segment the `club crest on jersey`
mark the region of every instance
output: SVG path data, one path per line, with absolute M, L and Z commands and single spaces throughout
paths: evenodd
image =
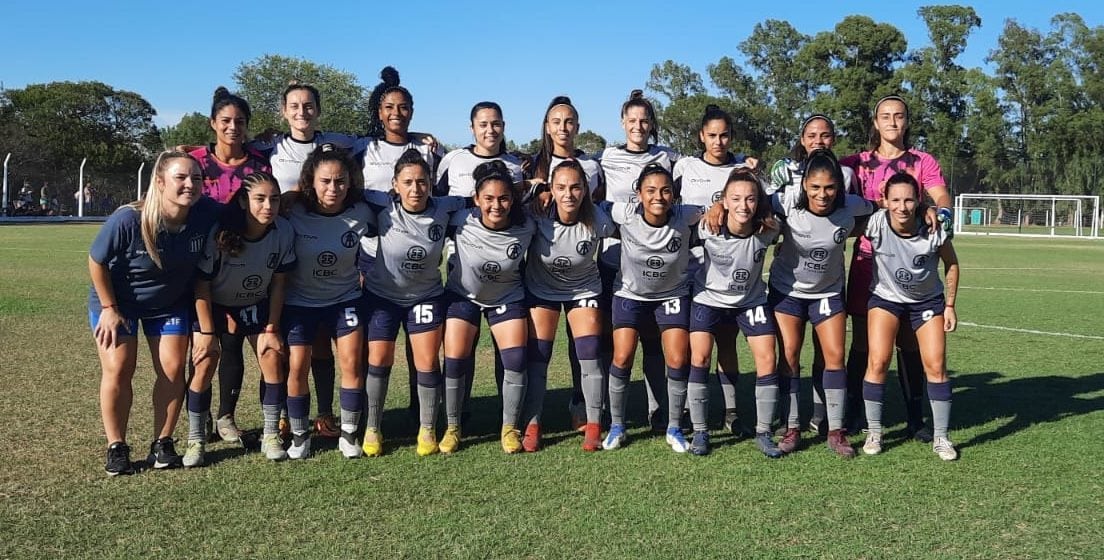
M 501 267 L 499 263 L 491 261 L 484 263 L 481 268 L 483 273 L 490 275 L 497 274 L 501 272 Z
M 329 251 L 325 251 L 318 255 L 317 262 L 320 266 L 325 267 L 331 267 L 335 265 L 337 261 L 337 257 L 334 253 Z
M 914 266 L 920 268 L 925 267 L 928 260 L 928 255 L 916 255 L 912 261 Z
M 427 255 L 426 251 L 423 247 L 419 246 L 414 246 L 407 250 L 407 259 L 413 261 L 421 261 L 425 259 Z
M 673 253 L 678 251 L 681 247 L 682 243 L 681 237 L 676 236 L 670 239 L 666 245 L 666 250 Z
M 734 281 L 742 284 L 747 282 L 750 277 L 750 272 L 745 269 L 738 269 L 733 272 L 731 276 Z
M 576 248 L 576 252 L 581 256 L 587 256 L 590 252 L 593 247 L 593 242 L 589 240 L 582 240 L 577 243 Z
M 810 253 L 810 258 L 815 261 L 821 262 L 827 259 L 829 253 L 827 249 L 821 248 L 814 248 Z
M 268 254 L 266 262 L 266 267 L 269 269 L 275 269 L 279 264 L 279 254 L 275 252 Z
M 753 258 L 753 261 L 757 263 L 761 262 L 765 259 L 766 248 L 761 248 L 755 251 Z
M 521 255 L 521 247 L 520 243 L 515 242 L 508 246 L 506 251 L 506 255 L 509 259 L 514 260 L 518 259 Z
M 898 281 L 902 283 L 910 283 L 913 279 L 913 274 L 905 268 L 900 268 L 895 272 L 895 276 Z
M 197 253 L 202 250 L 205 236 L 201 235 L 197 235 L 190 238 L 189 243 L 189 253 Z
M 843 243 L 847 236 L 847 230 L 841 227 L 836 230 L 833 235 L 833 240 L 838 244 Z
M 346 248 L 350 248 L 354 247 L 357 243 L 358 236 L 357 236 L 356 232 L 350 230 L 341 235 L 341 244 Z
M 434 224 L 429 228 L 428 232 L 428 236 L 430 240 L 435 242 L 440 240 L 444 234 L 444 227 L 438 224 Z
M 571 260 L 567 257 L 559 256 L 554 259 L 552 264 L 554 269 L 558 271 L 562 271 L 567 269 L 571 267 Z
M 242 280 L 242 288 L 248 291 L 253 291 L 259 289 L 261 286 L 263 281 L 261 276 L 257 275 L 251 275 Z
M 647 266 L 652 269 L 658 269 L 662 268 L 666 264 L 663 258 L 659 256 L 650 256 L 646 261 Z

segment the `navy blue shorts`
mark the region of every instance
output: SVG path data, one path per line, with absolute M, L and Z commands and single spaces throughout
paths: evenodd
M 284 307 L 282 325 L 288 345 L 305 346 L 313 345 L 316 335 L 321 327 L 331 334 L 336 338 L 340 338 L 356 331 L 361 325 L 361 311 L 358 300 L 353 299 L 345 302 L 322 307 L 306 307 L 290 305 Z
M 641 325 L 646 321 L 648 315 L 652 315 L 661 332 L 670 328 L 688 329 L 690 313 L 690 299 L 689 295 L 658 301 L 645 301 L 635 300 L 614 295 L 613 300 L 612 321 L 613 329 L 624 328 L 631 328 L 639 330 Z
M 768 305 L 764 304 L 756 306 L 736 308 L 721 308 L 693 302 L 691 306 L 690 332 L 707 332 L 716 335 L 721 326 L 737 325 L 746 337 L 773 335 L 777 332 L 773 311 Z
M 492 307 L 484 307 L 479 305 L 463 296 L 449 292 L 448 299 L 447 319 L 459 319 L 476 326 L 480 325 L 480 314 L 485 317 L 489 326 L 494 326 L 505 321 L 528 318 L 528 309 L 524 302 L 515 302 Z
M 362 307 L 368 322 L 367 335 L 369 341 L 396 341 L 400 326 L 404 327 L 408 334 L 417 334 L 435 330 L 445 322 L 445 306 L 442 295 L 432 297 L 413 305 L 406 306 L 398 305 L 390 300 L 365 291 Z
M 214 323 L 214 333 L 219 334 L 226 334 L 231 333 L 231 324 L 234 328 L 233 334 L 245 336 L 257 335 L 263 332 L 269 318 L 269 300 L 265 299 L 253 305 L 237 307 L 232 307 L 212 304 L 212 316 Z M 192 326 L 192 332 L 201 332 L 198 320 L 193 317 Z
M 839 294 L 822 298 L 810 299 L 805 299 L 783 294 L 771 288 L 768 298 L 768 305 L 776 312 L 796 317 L 810 322 L 815 326 L 836 315 L 844 312 L 844 305 L 843 296 Z
M 526 304 L 528 308 L 539 307 L 556 311 L 562 310 L 566 313 L 577 308 L 590 308 L 599 309 L 600 300 L 600 296 L 564 301 L 555 301 L 543 299 L 531 294 L 527 294 Z
M 148 337 L 157 337 L 165 335 L 190 335 L 191 318 L 193 309 L 189 304 L 179 304 L 162 313 L 146 317 L 124 316 L 125 329 L 121 325 L 116 332 L 117 336 L 137 336 L 139 321 L 141 322 L 142 332 Z M 99 321 L 102 311 L 102 307 L 90 305 L 89 310 L 89 317 L 90 327 L 94 330 Z
M 945 297 L 941 294 L 934 298 L 918 303 L 899 303 L 886 300 L 872 293 L 868 302 L 868 309 L 879 308 L 889 312 L 902 321 L 907 315 L 913 332 L 917 330 L 924 324 L 937 316 L 941 317 L 944 313 L 945 305 Z
M 599 274 L 602 285 L 602 291 L 599 297 L 600 309 L 612 309 L 612 295 L 614 292 L 613 285 L 617 274 L 617 270 L 612 268 L 606 267 L 599 263 Z

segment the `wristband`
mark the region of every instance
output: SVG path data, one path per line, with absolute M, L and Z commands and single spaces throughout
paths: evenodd
M 276 327 L 272 325 L 268 325 L 264 328 L 263 332 L 266 333 L 277 333 L 278 331 L 277 327 Z
M 955 308 L 955 305 L 953 304 L 945 304 L 945 308 Z
M 104 310 L 108 309 L 117 308 L 117 304 L 111 304 L 109 305 L 101 305 L 101 309 Z

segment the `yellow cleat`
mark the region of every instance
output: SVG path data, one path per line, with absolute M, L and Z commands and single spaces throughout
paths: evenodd
M 417 445 L 416 452 L 418 456 L 423 457 L 431 455 L 438 452 L 439 448 L 433 428 L 429 427 L 421 427 L 417 437 Z
M 362 447 L 364 454 L 369 457 L 377 457 L 382 455 L 383 445 L 383 440 L 382 436 L 378 430 L 373 428 L 367 428 L 365 431 Z
M 501 434 L 501 442 L 503 450 L 508 454 L 512 454 L 520 452 L 523 448 L 522 444 L 520 431 L 516 429 L 514 425 L 510 424 L 503 424 Z
M 439 444 L 439 452 L 446 454 L 450 454 L 458 450 L 460 444 L 461 432 L 459 425 L 449 425 L 446 430 Z

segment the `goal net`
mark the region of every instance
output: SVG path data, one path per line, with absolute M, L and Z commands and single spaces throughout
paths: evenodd
M 964 194 L 956 197 L 955 219 L 955 232 L 969 234 L 991 234 L 1047 236 L 1099 237 L 1101 220 L 1099 196 L 984 194 Z

